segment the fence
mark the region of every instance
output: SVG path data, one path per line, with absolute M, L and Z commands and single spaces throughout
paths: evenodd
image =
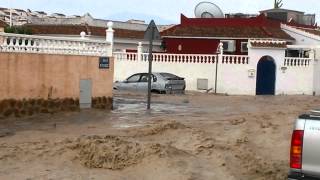
M 218 61 L 218 86 L 217 90 L 221 93 L 228 93 L 232 94 L 232 90 L 237 94 L 247 94 L 250 92 L 237 87 L 241 86 L 239 79 L 248 79 L 249 60 L 248 56 L 227 55 L 215 54 L 178 54 L 154 53 L 152 57 L 153 63 L 153 72 L 169 72 L 185 78 L 187 86 L 186 87 L 187 90 L 199 90 L 198 83 L 199 80 L 207 80 L 207 89 L 215 90 L 216 69 Z M 148 53 L 130 53 L 118 52 L 114 53 L 115 59 L 115 81 L 121 81 L 134 74 L 148 71 Z M 239 89 L 237 93 L 234 89 Z
M 309 58 L 284 57 L 283 64 L 282 63 L 277 78 L 277 83 L 278 81 L 277 88 L 279 93 L 282 94 L 306 94 L 310 95 L 313 93 L 314 87 L 313 89 L 314 83 L 314 72 L 315 68 L 313 65 L 314 61 L 310 58 Z
M 284 66 L 290 67 L 291 66 L 301 66 L 303 67 L 310 66 L 310 63 L 312 59 L 310 58 L 300 58 L 290 57 L 286 57 L 284 61 Z
M 77 38 L 64 38 L 45 36 L 24 35 L 18 34 L 0 33 L 0 52 L 10 52 L 29 53 L 50 54 L 77 55 L 100 56 L 107 56 L 107 50 L 110 46 L 109 42 L 103 41 L 98 41 L 88 40 Z

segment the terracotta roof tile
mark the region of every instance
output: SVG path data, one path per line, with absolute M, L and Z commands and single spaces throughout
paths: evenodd
M 249 40 L 251 47 L 256 48 L 286 48 L 287 46 L 286 41 L 282 41 L 268 40 L 251 40 L 250 41 Z
M 31 29 L 33 34 L 56 34 L 73 35 L 80 35 L 81 32 L 84 31 L 87 33 L 87 29 L 86 26 L 80 26 L 74 25 L 66 26 L 48 25 L 25 25 L 25 27 L 27 27 Z
M 87 33 L 85 34 L 90 34 L 94 36 L 106 36 L 106 28 L 100 27 L 95 27 L 83 25 L 35 25 L 30 25 L 25 25 L 25 26 L 31 29 L 33 34 L 51 34 L 72 35 L 79 35 L 83 31 Z M 115 37 L 118 38 L 140 39 L 143 39 L 144 35 L 144 31 L 139 31 L 123 29 L 114 29 L 115 31 Z
M 196 37 L 222 37 L 245 38 L 276 38 L 280 39 L 293 40 L 293 38 L 279 28 L 275 27 L 271 27 L 243 26 L 215 26 L 211 27 L 185 26 L 177 25 L 167 30 L 163 31 L 161 35 L 163 36 Z
M 120 38 L 138 39 L 143 39 L 144 37 L 144 31 L 140 31 L 124 29 L 114 29 L 115 31 L 115 37 Z M 103 36 L 105 36 L 106 32 L 106 28 L 96 27 L 89 27 L 89 28 L 91 31 L 92 35 Z

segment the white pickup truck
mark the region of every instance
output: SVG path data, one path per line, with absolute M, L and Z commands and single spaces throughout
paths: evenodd
M 315 111 L 311 111 L 310 113 L 302 115 L 297 119 L 293 133 L 292 137 L 290 159 L 290 170 L 288 180 L 320 180 L 320 110 Z

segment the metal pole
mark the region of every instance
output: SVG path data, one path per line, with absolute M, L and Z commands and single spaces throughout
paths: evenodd
M 218 76 L 217 78 L 218 74 L 218 64 L 219 60 L 218 62 L 219 58 L 219 56 L 217 53 L 216 58 L 216 66 L 215 79 L 215 94 L 217 94 L 217 84 Z
M 150 110 L 151 108 L 151 91 L 152 75 L 152 56 L 153 46 L 154 32 L 155 28 L 153 26 L 152 31 L 152 35 L 149 40 L 149 64 L 148 81 L 148 97 L 147 106 L 147 110 Z

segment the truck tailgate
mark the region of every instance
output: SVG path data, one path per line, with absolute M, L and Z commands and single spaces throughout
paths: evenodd
M 318 176 L 320 176 L 320 121 L 318 120 L 307 120 L 305 125 L 304 132 L 303 146 L 302 163 L 302 173 Z

